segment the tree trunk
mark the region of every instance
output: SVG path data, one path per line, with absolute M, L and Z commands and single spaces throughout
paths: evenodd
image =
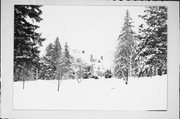
M 127 76 L 131 77 L 132 73 L 131 75 L 131 64 L 130 62 L 129 71 L 129 75 Z
M 58 77 L 57 75 L 58 81 L 58 87 L 57 91 L 59 91 L 60 86 L 62 79 L 62 75 L 59 71 L 58 73 Z
M 133 76 L 132 75 L 131 71 L 132 69 L 132 59 L 131 61 L 132 57 L 132 52 L 130 55 L 130 61 L 129 66 L 130 64 L 129 69 L 129 77 Z
M 81 78 L 77 78 L 77 82 L 80 83 L 81 82 Z
M 57 91 L 59 91 L 60 83 L 59 78 L 58 80 L 58 87 Z
M 38 69 L 36 69 L 36 81 L 38 78 Z
M 25 88 L 25 84 L 24 75 L 23 78 L 23 90 Z
M 158 67 L 156 65 L 156 75 L 158 75 Z
M 127 78 L 125 82 L 127 86 L 128 83 Z

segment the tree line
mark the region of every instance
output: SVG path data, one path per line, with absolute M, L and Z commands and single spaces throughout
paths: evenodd
M 67 79 L 72 77 L 72 66 L 71 66 L 73 58 L 72 57 L 69 53 L 69 51 L 67 41 L 64 48 L 64 51 L 62 51 L 61 45 L 59 41 L 59 38 L 57 37 L 54 43 L 50 43 L 46 48 L 46 52 L 45 56 L 42 57 L 41 60 L 39 68 L 39 74 L 38 72 L 39 77 L 37 78 L 44 79 L 57 79 L 58 81 L 58 89 L 59 91 L 60 81 L 62 81 L 62 77 L 67 78 Z
M 114 58 L 114 73 L 115 77 L 119 78 L 123 78 L 125 81 L 127 85 L 128 81 L 128 77 L 142 77 L 146 76 L 148 77 L 167 74 L 167 8 L 163 6 L 150 6 L 152 7 L 147 7 L 145 11 L 144 10 L 145 15 L 140 15 L 138 16 L 144 20 L 145 20 L 146 24 L 141 24 L 139 27 L 139 32 L 138 34 L 133 31 L 132 19 L 129 14 L 128 9 L 127 11 L 124 20 L 124 24 L 120 34 L 118 38 L 118 42 L 115 53 Z
M 15 17 L 14 18 L 14 81 L 22 81 L 41 78 L 42 79 L 58 79 L 58 91 L 62 77 L 67 79 L 75 77 L 81 78 L 84 70 L 88 71 L 90 68 L 83 62 L 79 59 L 74 59 L 70 54 L 68 48 L 68 44 L 66 43 L 63 50 L 59 41 L 59 38 L 57 37 L 54 43 L 50 43 L 46 48 L 46 54 L 42 57 L 39 56 L 39 47 L 41 47 L 43 42 L 46 38 L 42 38 L 41 34 L 35 31 L 40 27 L 35 24 L 42 20 L 41 16 L 42 12 L 39 5 L 15 5 L 14 10 Z M 114 55 L 114 66 L 112 75 L 118 78 L 123 78 L 128 83 L 128 77 L 139 77 L 160 75 L 167 74 L 167 8 L 162 6 L 153 6 L 145 8 L 144 15 L 138 16 L 143 19 L 147 23 L 139 25 L 139 33 L 135 33 L 133 30 L 132 19 L 129 14 L 128 9 L 124 19 L 124 23 L 120 34 L 119 34 L 117 46 Z M 75 75 L 74 74 L 73 67 L 78 67 Z M 108 71 L 110 75 L 112 71 Z

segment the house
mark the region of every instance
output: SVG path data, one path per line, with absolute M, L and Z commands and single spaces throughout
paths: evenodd
M 73 60 L 77 61 L 75 60 L 80 60 L 81 63 L 87 67 L 90 67 L 90 70 L 91 74 L 101 76 L 104 74 L 105 70 L 103 62 L 103 56 L 95 57 L 94 55 L 87 52 L 83 50 L 81 51 L 77 50 L 73 50 L 72 55 L 75 59 Z M 77 66 L 76 69 L 74 70 L 77 70 Z

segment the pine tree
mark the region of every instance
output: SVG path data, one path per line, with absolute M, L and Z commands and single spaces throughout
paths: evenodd
M 62 77 L 66 78 L 70 78 L 70 76 L 72 72 L 71 73 L 72 69 L 71 67 L 72 61 L 72 57 L 70 56 L 68 47 L 67 42 L 66 42 L 63 54 L 61 55 L 63 56 L 58 57 L 57 62 L 57 66 L 56 64 L 57 68 L 56 66 L 57 70 L 57 74 L 58 84 L 58 88 L 57 90 L 59 91 L 61 80 L 62 82 Z
M 59 60 L 60 59 L 62 54 L 61 47 L 59 40 L 59 38 L 57 37 L 54 43 L 55 44 L 51 43 L 46 47 L 46 53 L 44 57 L 42 58 L 43 66 L 42 66 L 43 68 L 41 72 L 41 76 L 46 79 L 55 79 L 57 77 L 57 73 Z
M 66 41 L 64 52 L 65 66 L 66 64 L 67 68 L 70 68 L 71 62 L 71 55 L 70 57 L 68 46 Z
M 69 76 L 71 72 L 72 68 L 71 69 L 72 60 L 72 56 L 70 55 L 68 45 L 66 41 L 65 45 L 63 58 L 64 62 L 64 67 L 63 71 L 65 75 L 66 73 L 66 78 L 71 78 Z
M 118 78 L 124 78 L 127 85 L 128 77 L 130 77 L 134 75 L 135 74 L 133 74 L 135 70 L 137 65 L 134 59 L 135 59 L 136 47 L 136 42 L 135 33 L 132 29 L 133 25 L 132 24 L 132 19 L 129 15 L 129 13 L 127 9 L 126 15 L 124 19 L 125 21 L 121 32 L 118 39 L 118 45 L 116 49 L 114 61 L 114 75 Z
M 138 47 L 139 57 L 139 58 L 141 61 L 141 68 L 139 71 L 139 75 L 142 76 L 146 75 L 147 76 L 159 75 L 166 74 L 167 72 L 167 8 L 163 6 L 158 6 L 160 7 L 155 6 L 151 7 L 147 7 L 145 11 L 145 15 L 140 15 L 141 18 L 146 21 L 146 24 L 144 24 L 140 25 L 139 33 L 140 32 L 139 38 L 141 41 L 141 42 Z
M 58 61 L 62 54 L 61 47 L 59 40 L 59 38 L 57 37 L 54 43 L 54 57 L 53 57 L 55 61 L 55 66 L 58 62 Z
M 44 57 L 43 55 L 42 61 L 41 74 L 41 78 L 48 79 L 54 79 L 55 77 L 55 63 L 53 55 L 54 51 L 53 49 L 53 45 L 51 42 L 46 48 L 46 53 Z
M 68 47 L 67 42 L 65 45 L 64 52 L 62 52 L 61 43 L 60 45 L 59 38 L 57 37 L 54 43 L 50 43 L 47 47 L 46 49 L 46 53 L 42 60 L 41 66 L 42 68 L 40 72 L 41 78 L 48 79 L 57 79 L 58 81 L 58 86 L 57 90 L 59 91 L 60 85 L 63 78 L 64 77 L 69 78 L 67 77 L 72 69 L 71 68 L 72 57 L 70 56 Z
M 36 29 L 40 28 L 38 27 L 40 26 L 34 24 L 37 23 L 41 21 L 43 19 L 39 16 L 43 13 L 42 12 L 40 9 L 41 6 L 37 5 L 15 5 L 14 10 L 14 15 L 15 13 L 14 20 L 14 81 L 20 80 L 21 78 L 26 76 L 21 76 L 25 73 L 20 73 L 19 71 L 28 73 L 26 72 L 30 70 L 31 70 L 32 67 L 38 67 L 39 59 L 39 51 L 38 49 L 41 45 L 42 41 L 46 40 L 43 38 L 41 38 L 41 34 L 36 32 Z
M 57 36 L 55 43 L 54 52 L 54 56 L 55 64 L 54 62 L 55 66 L 55 69 L 56 73 L 55 71 L 56 78 L 58 81 L 58 86 L 57 90 L 59 91 L 60 84 L 61 82 L 59 81 L 62 81 L 63 71 L 64 64 L 63 59 L 61 46 L 59 40 L 59 39 Z

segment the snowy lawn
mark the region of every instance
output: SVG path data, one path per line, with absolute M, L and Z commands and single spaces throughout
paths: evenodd
M 163 76 L 158 76 L 151 78 L 130 78 L 127 86 L 124 81 L 120 79 L 110 78 L 112 79 L 83 79 L 81 83 L 78 83 L 77 80 L 62 80 L 59 93 L 57 90 L 57 80 L 49 80 L 27 81 L 25 83 L 25 89 L 23 90 L 22 86 L 22 82 L 14 82 L 14 90 L 13 103 L 14 109 L 45 109 L 52 110 L 50 109 L 57 110 L 167 110 L 167 75 Z

